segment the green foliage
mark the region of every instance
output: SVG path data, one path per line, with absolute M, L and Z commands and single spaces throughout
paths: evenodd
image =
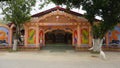
M 1 1 L 9 1 L 7 0 L 0 0 Z
M 18 40 L 18 36 L 20 36 L 20 30 L 23 26 L 23 22 L 24 24 L 25 22 L 30 20 L 30 11 L 32 10 L 32 6 L 34 6 L 36 1 L 37 0 L 7 0 L 9 1 L 0 2 L 0 6 L 4 15 L 5 15 L 5 18 L 4 19 L 13 23 L 14 23 L 14 24 L 16 28 L 16 35 L 15 35 Z
M 83 5 L 83 9 L 87 11 L 86 16 L 86 17 L 90 22 L 93 27 L 93 35 L 95 36 L 96 34 L 97 38 L 101 38 L 105 35 L 107 31 L 113 29 L 114 26 L 117 25 L 120 19 L 119 15 L 120 17 L 120 1 L 118 0 L 84 0 Z M 94 25 L 95 16 L 100 16 L 102 19 L 101 23 L 99 23 L 99 26 L 95 27 L 94 27 L 93 23 Z
M 83 10 L 87 11 L 86 12 L 85 16 L 88 20 L 90 23 L 92 27 L 93 31 L 92 32 L 94 33 L 92 33 L 95 38 L 101 38 L 105 35 L 107 31 L 113 29 L 113 27 L 119 23 L 120 19 L 120 0 L 51 0 L 52 2 L 58 5 L 65 5 L 69 8 L 80 8 L 80 6 L 83 6 Z M 97 16 L 100 16 L 102 19 L 101 23 L 99 23 L 99 26 L 94 25 L 95 19 L 96 21 L 95 17 Z
M 53 3 L 56 5 L 62 5 L 66 6 L 66 9 L 71 10 L 69 9 L 76 8 L 80 8 L 81 4 L 81 2 L 84 0 L 45 0 L 41 2 L 45 2 L 42 4 L 40 4 L 40 9 L 49 4 L 52 2 Z
M 35 0 L 8 0 L 10 1 L 2 2 L 1 1 L 1 6 L 4 16 L 5 14 L 5 19 L 8 21 L 14 22 L 15 25 L 21 24 L 30 19 L 30 15 L 31 7 L 35 5 Z
M 43 0 L 39 1 L 44 3 L 40 4 L 40 9 L 44 8 L 43 7 L 48 5 L 48 3 L 49 5 L 51 1 L 49 0 Z
M 67 9 L 78 8 L 80 8 L 80 6 L 83 0 L 50 0 L 57 5 L 65 5 Z

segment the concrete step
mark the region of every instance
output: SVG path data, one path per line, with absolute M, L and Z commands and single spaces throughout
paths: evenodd
M 49 44 L 44 47 L 42 48 L 45 50 L 73 50 L 73 49 L 72 45 L 59 44 Z

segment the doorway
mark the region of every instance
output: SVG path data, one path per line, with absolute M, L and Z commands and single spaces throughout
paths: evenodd
M 47 32 L 45 35 L 45 44 L 72 44 L 72 33 L 64 31 L 65 30 L 52 30 L 54 31 Z
M 69 50 L 73 50 L 72 43 L 72 33 L 64 31 L 65 30 L 52 30 L 54 31 L 47 32 L 45 35 L 45 41 L 46 47 L 42 49 L 46 49 L 51 51 L 55 51 L 56 52 L 57 51 L 61 51 L 59 52 Z

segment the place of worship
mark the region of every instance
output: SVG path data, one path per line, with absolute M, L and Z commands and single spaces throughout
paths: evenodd
M 60 43 L 68 45 L 68 44 L 76 49 L 87 47 L 92 47 L 92 39 L 91 30 L 91 26 L 87 19 L 81 14 L 73 11 L 69 11 L 66 9 L 58 6 L 53 8 L 52 8 L 42 12 L 36 14 L 31 16 L 33 18 L 28 22 L 24 23 L 23 30 L 21 32 L 23 31 L 23 35 L 21 36 L 23 43 L 19 44 L 22 46 L 20 47 L 33 48 L 37 48 L 46 46 L 48 44 L 58 44 Z M 13 37 L 15 32 L 14 29 L 14 24 L 10 23 L 11 24 L 0 24 L 0 46 L 5 47 L 12 47 L 13 43 Z M 120 25 L 118 24 L 113 30 L 108 32 L 105 37 L 103 44 L 104 47 L 108 47 L 112 46 L 112 44 L 118 45 L 119 47 L 120 41 Z M 97 22 L 99 22 L 99 20 L 94 21 Z

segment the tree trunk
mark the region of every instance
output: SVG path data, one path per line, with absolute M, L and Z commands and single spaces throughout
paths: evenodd
M 92 50 L 93 53 L 99 53 L 100 55 L 103 59 L 106 59 L 105 53 L 102 51 L 102 47 L 103 39 L 105 38 L 101 39 L 97 38 L 99 39 L 93 39 L 93 47 L 88 50 Z
M 16 34 L 14 36 L 13 48 L 12 49 L 13 51 L 17 51 L 18 41 L 19 41 L 20 31 L 20 26 L 18 25 L 16 25 L 16 33 L 15 31 Z
M 102 39 L 93 39 L 93 52 L 98 52 L 99 53 L 101 49 L 101 45 L 100 47 Z
M 14 42 L 12 50 L 15 51 L 17 51 L 17 47 L 18 43 L 17 39 L 14 39 L 14 40 L 13 44 Z
M 88 50 L 92 50 L 94 52 L 98 52 L 99 53 L 101 49 L 101 45 L 103 41 L 102 39 L 95 39 L 91 40 L 93 41 L 93 46 Z

